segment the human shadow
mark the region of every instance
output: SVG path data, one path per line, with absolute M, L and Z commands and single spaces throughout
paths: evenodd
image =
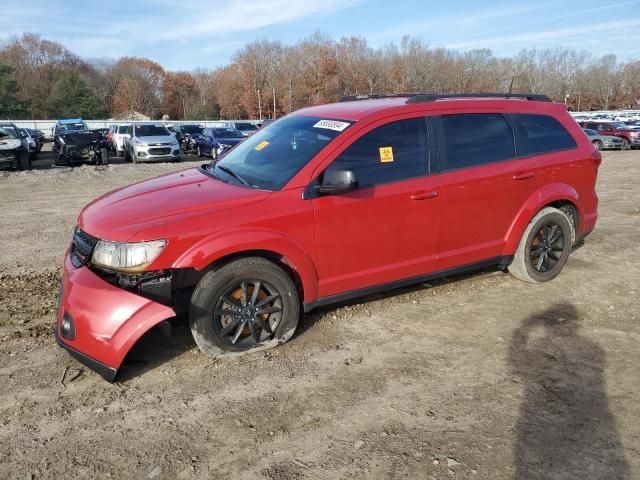
M 517 428 L 517 438 L 515 449 L 516 472 L 514 478 L 518 480 L 549 479 L 597 479 L 618 480 L 630 478 L 628 466 L 607 400 L 604 373 L 605 352 L 596 342 L 580 335 L 579 313 L 572 304 L 558 304 L 526 319 L 517 329 L 512 339 L 509 360 L 514 373 L 520 377 L 523 385 L 523 397 Z

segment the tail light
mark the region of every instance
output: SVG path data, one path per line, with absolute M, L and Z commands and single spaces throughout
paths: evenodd
M 591 154 L 590 158 L 593 164 L 594 168 L 594 169 L 597 173 L 602 161 L 602 156 L 600 151 L 596 150 Z

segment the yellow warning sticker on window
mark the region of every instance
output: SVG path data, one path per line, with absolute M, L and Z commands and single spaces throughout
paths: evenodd
M 380 147 L 379 150 L 380 162 L 382 163 L 386 163 L 393 162 L 394 160 L 392 147 Z
M 264 141 L 260 143 L 255 147 L 255 150 L 259 151 L 263 149 L 267 146 L 268 146 L 270 142 L 268 141 Z

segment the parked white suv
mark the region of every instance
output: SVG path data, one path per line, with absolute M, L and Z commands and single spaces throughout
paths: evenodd
M 112 135 L 112 144 L 115 151 L 118 157 L 123 157 L 125 153 L 125 140 L 129 135 L 128 130 L 131 125 L 125 124 L 121 124 L 116 126 L 114 131 Z
M 167 129 L 162 123 L 137 123 L 129 126 L 127 130 L 129 136 L 125 138 L 124 149 L 125 160 L 131 160 L 135 163 L 142 161 L 180 161 L 181 157 L 181 152 L 179 142 Z

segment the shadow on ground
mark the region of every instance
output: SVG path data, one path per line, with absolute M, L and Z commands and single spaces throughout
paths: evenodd
M 517 429 L 517 441 L 515 447 L 516 474 L 514 478 L 518 480 L 549 479 L 596 479 L 619 480 L 629 478 L 629 470 L 607 400 L 604 373 L 605 353 L 597 342 L 580 335 L 580 322 L 578 310 L 572 304 L 558 304 L 527 318 L 514 333 L 510 349 L 510 361 L 513 371 L 521 380 L 523 387 L 523 397 Z
M 163 324 L 150 330 L 143 335 L 128 353 L 118 373 L 117 381 L 126 381 L 156 368 L 196 346 L 188 324 L 185 320 L 174 319 L 169 323 Z

